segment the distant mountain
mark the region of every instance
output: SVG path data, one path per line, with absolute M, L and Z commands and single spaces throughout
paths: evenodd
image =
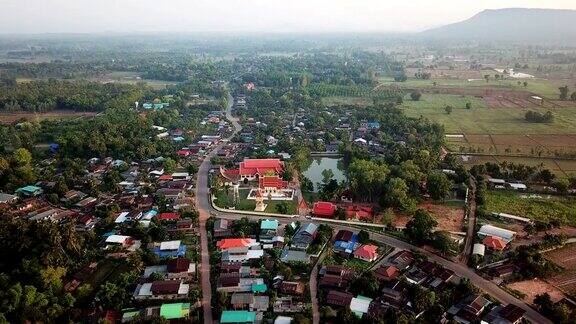
M 530 43 L 534 44 L 543 43 L 559 43 L 576 44 L 576 10 L 536 9 L 511 8 L 509 9 L 485 10 L 464 21 L 428 30 L 420 33 L 419 36 L 432 39 L 449 39 L 460 40 L 464 39 L 475 40 L 489 40 Z

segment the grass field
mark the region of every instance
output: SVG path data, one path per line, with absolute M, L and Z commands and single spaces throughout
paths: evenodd
M 541 108 L 534 109 L 506 108 L 491 109 L 486 107 L 482 100 L 469 96 L 425 94 L 420 101 L 405 100 L 402 106 L 404 113 L 411 117 L 424 117 L 444 125 L 446 133 L 493 134 L 574 134 L 576 130 L 576 108 L 566 108 L 552 109 L 554 115 L 554 122 L 549 124 L 541 123 L 530 123 L 525 121 L 524 116 L 527 110 L 537 111 L 544 113 L 551 109 Z M 449 115 L 444 110 L 445 105 L 450 105 L 454 108 Z M 465 109 L 466 102 L 473 104 L 471 109 Z
M 295 201 L 276 201 L 264 199 L 264 203 L 268 205 L 267 206 L 265 212 L 270 213 L 278 213 L 277 206 L 285 202 L 286 202 L 288 207 L 287 214 L 297 214 L 298 207 Z M 250 190 L 239 190 L 239 200 L 234 206 L 237 210 L 254 211 L 256 204 L 254 200 L 247 199 L 247 196 Z M 216 199 L 215 204 L 221 208 L 227 208 L 233 205 L 230 191 L 229 195 L 226 194 L 225 190 L 220 190 L 215 193 Z
M 379 80 L 383 86 L 393 86 L 407 88 L 422 88 L 438 86 L 439 87 L 451 87 L 466 88 L 470 87 L 479 88 L 487 88 L 503 90 L 519 90 L 528 91 L 550 99 L 557 99 L 559 94 L 558 86 L 562 86 L 556 81 L 551 81 L 543 79 L 508 79 L 500 81 L 493 80 L 494 71 L 487 72 L 482 74 L 490 74 L 492 79 L 488 82 L 481 80 L 469 81 L 466 79 L 433 79 L 425 80 L 410 78 L 404 82 L 396 82 L 391 78 L 386 77 Z M 522 82 L 526 81 L 528 83 L 525 88 L 522 84 L 518 85 L 518 81 Z
M 522 194 L 516 192 L 515 191 L 488 191 L 486 196 L 485 209 L 489 212 L 506 213 L 518 216 L 525 217 L 535 220 L 546 222 L 553 220 L 557 220 L 561 222 L 572 226 L 576 225 L 576 199 L 545 195 L 541 196 L 543 198 L 523 198 Z

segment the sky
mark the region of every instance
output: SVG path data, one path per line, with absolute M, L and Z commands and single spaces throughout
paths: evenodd
M 464 20 L 485 9 L 491 9 L 515 7 L 538 8 L 576 9 L 576 0 L 0 0 L 0 33 L 18 34 L 57 33 L 112 33 L 145 32 L 336 32 L 412 32 Z

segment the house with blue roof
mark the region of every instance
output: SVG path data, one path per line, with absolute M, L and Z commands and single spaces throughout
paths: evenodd
M 174 241 L 167 241 L 159 243 L 154 243 L 152 251 L 161 259 L 169 259 L 181 257 L 185 257 L 187 247 L 178 240 Z
M 380 123 L 377 121 L 369 121 L 367 124 L 367 128 L 372 129 L 380 129 Z
M 340 230 L 336 235 L 334 240 L 333 251 L 338 254 L 342 256 L 347 258 L 351 256 L 352 254 L 359 246 L 357 234 L 347 230 Z

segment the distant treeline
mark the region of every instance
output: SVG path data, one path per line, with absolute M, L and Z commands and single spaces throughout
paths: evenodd
M 104 84 L 84 81 L 78 82 L 61 81 L 52 79 L 50 80 L 19 83 L 7 81 L 0 83 L 0 110 L 12 112 L 24 111 L 31 112 L 42 112 L 60 109 L 79 111 L 102 111 L 110 106 L 131 106 L 145 94 L 146 89 L 138 86 L 132 85 L 113 83 Z

